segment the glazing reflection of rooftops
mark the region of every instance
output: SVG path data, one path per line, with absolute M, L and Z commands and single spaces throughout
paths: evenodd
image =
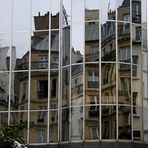
M 146 34 L 147 30 L 146 9 L 147 0 L 111 0 L 105 1 L 93 0 L 83 0 L 79 1 L 75 0 L 40 0 L 24 1 L 21 3 L 17 0 L 13 0 L 12 3 L 3 2 L 7 5 L 11 5 L 12 14 L 7 16 L 5 20 L 0 17 L 3 30 L 0 29 L 0 118 L 1 122 L 0 127 L 3 127 L 3 123 L 23 123 L 27 128 L 24 129 L 24 136 L 25 142 L 29 147 L 36 145 L 40 147 L 44 145 L 60 147 L 72 147 L 76 146 L 81 147 L 108 147 L 112 144 L 117 147 L 128 144 L 128 147 L 134 147 L 133 140 L 139 147 L 143 147 L 143 141 L 147 143 L 147 122 L 146 117 L 148 113 L 148 107 L 146 106 L 148 98 L 147 90 L 148 72 L 147 66 L 148 52 L 146 42 L 147 38 Z M 4 26 L 4 23 L 8 23 L 8 20 L 12 20 L 12 24 Z M 23 16 L 25 13 L 29 15 L 23 17 L 19 17 L 18 13 Z

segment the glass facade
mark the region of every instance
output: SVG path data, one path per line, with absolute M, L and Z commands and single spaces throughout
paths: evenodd
M 61 142 L 73 142 L 111 140 L 127 140 L 144 141 L 143 102 L 145 103 L 145 108 L 144 113 L 148 114 L 148 80 L 148 62 L 147 33 L 147 20 L 146 11 L 147 0 L 48 0 L 4 0 L 0 2 L 0 86 L 0 129 L 6 124 L 15 123 L 22 123 L 25 125 L 24 134 L 24 139 L 27 144 L 55 144 Z

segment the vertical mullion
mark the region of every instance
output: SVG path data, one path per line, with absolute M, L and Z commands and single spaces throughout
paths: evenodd
M 50 0 L 49 5 L 49 32 L 48 30 L 49 34 L 49 41 L 48 39 L 49 44 L 48 42 L 49 47 L 48 52 L 49 52 L 48 55 L 48 111 L 47 115 L 48 113 L 47 122 L 47 143 L 51 142 L 50 141 L 50 134 L 49 136 L 50 130 L 50 95 L 51 97 L 50 90 L 50 64 L 51 60 L 50 62 L 51 56 L 51 52 L 50 54 L 51 48 L 51 7 L 52 1 Z
M 115 28 L 116 28 L 115 32 L 116 36 L 115 34 L 116 49 L 116 67 L 115 65 L 116 69 L 116 140 L 119 140 L 119 135 L 118 137 L 119 133 L 118 131 L 119 123 L 119 106 L 118 91 L 118 78 L 119 80 L 118 76 L 119 78 L 118 73 L 118 55 L 119 57 L 118 52 L 119 48 L 118 43 L 118 13 L 117 4 L 117 0 L 116 1 L 116 9 L 115 7 L 116 11 L 116 21 Z
M 71 71 L 72 70 L 71 66 L 72 68 L 71 63 L 72 63 L 71 60 L 71 56 L 72 46 L 72 0 L 70 0 L 71 2 L 71 7 L 70 5 L 71 9 L 70 14 L 71 12 L 70 16 L 71 15 L 70 31 L 70 84 L 69 89 L 70 89 L 69 96 L 69 142 L 71 142 L 71 84 L 72 86 L 71 80 L 71 76 L 72 72 Z
M 29 4 L 30 8 L 30 25 L 29 38 L 30 36 L 29 41 L 29 67 L 28 82 L 28 115 L 27 130 L 27 144 L 29 144 L 30 134 L 29 135 L 30 129 L 30 87 L 31 83 L 30 85 L 31 79 L 31 41 L 32 27 L 32 2 L 31 0 Z
M 11 100 L 11 81 L 12 73 L 11 75 L 12 71 L 11 73 L 12 69 L 12 46 L 13 42 L 12 44 L 13 40 L 13 0 L 11 0 L 11 17 L 10 15 L 11 19 L 11 28 L 10 35 L 11 33 L 10 38 L 10 46 L 9 44 L 10 48 L 9 46 L 10 50 L 10 61 L 9 66 L 10 64 L 9 75 L 9 97 L 8 100 L 9 98 L 8 103 L 8 126 L 10 123 L 10 118 L 11 114 L 10 114 Z
M 58 72 L 59 70 L 58 83 L 59 81 L 58 89 L 58 142 L 60 142 L 61 138 L 60 139 L 61 129 L 60 127 L 61 123 L 60 117 L 62 120 L 61 116 L 62 118 L 61 110 L 60 112 L 61 108 L 61 100 L 62 88 L 61 84 L 62 86 L 62 61 L 61 63 L 62 59 L 61 57 L 62 53 L 62 50 L 61 52 L 62 46 L 62 6 L 63 0 L 61 0 L 59 4 L 60 6 L 59 22 L 59 65 Z
M 101 114 L 102 116 L 101 109 L 102 107 L 101 106 L 102 102 L 101 104 L 101 87 L 102 89 L 101 84 L 101 75 L 102 77 L 101 72 L 102 67 L 101 64 L 101 23 L 102 23 L 101 19 L 102 19 L 101 15 L 102 11 L 100 11 L 99 16 L 100 20 L 99 27 L 99 50 L 100 48 L 99 57 L 99 83 L 100 81 L 99 86 L 100 90 L 99 88 L 100 92 L 99 90 L 99 99 L 100 103 L 99 112 L 99 119 L 100 125 L 99 123 L 100 133 L 100 137 L 99 135 L 101 141 L 102 138 L 102 125 L 101 121 L 102 123 Z M 99 5 L 100 3 L 100 8 L 101 10 L 102 1 L 100 1 Z
M 131 50 L 130 54 L 132 54 L 130 56 L 131 60 L 130 65 L 131 63 L 131 74 L 130 72 L 131 76 L 131 89 L 130 87 L 131 91 L 131 139 L 133 142 L 133 92 L 132 87 L 133 89 L 132 85 L 133 87 L 132 73 L 133 73 L 132 70 L 133 61 L 132 58 L 133 53 L 132 46 L 132 0 L 130 0 L 130 31 L 131 29 L 130 36 L 130 46 Z
M 83 135 L 83 142 L 85 139 L 85 3 L 86 5 L 85 0 L 83 0 L 84 5 L 83 6 L 83 11 L 82 9 L 83 13 L 83 16 L 84 14 L 83 19 L 83 28 L 84 26 L 83 31 L 83 50 L 84 48 L 83 54 L 84 52 L 83 59 L 83 133 L 82 131 Z

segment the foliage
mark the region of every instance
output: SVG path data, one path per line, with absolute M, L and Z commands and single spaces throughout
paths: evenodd
M 0 148 L 13 148 L 14 142 L 15 141 L 17 141 L 23 144 L 24 144 L 23 134 L 23 130 L 25 127 L 23 123 L 19 123 L 21 124 L 16 124 L 4 125 L 3 128 L 0 129 Z

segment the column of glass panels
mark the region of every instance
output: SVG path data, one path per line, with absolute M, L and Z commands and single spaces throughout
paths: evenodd
M 99 31 L 99 20 L 100 6 L 100 2 L 97 0 L 93 1 L 93 4 L 91 0 L 85 0 L 85 59 L 85 85 L 85 89 L 84 94 L 85 92 L 84 103 L 85 107 L 84 112 L 84 116 L 85 122 L 84 127 L 85 133 L 85 140 L 98 140 L 100 137 L 100 116 L 99 118 L 100 112 L 100 100 L 99 91 L 100 93 L 99 84 L 99 69 L 100 71 L 99 62 L 99 56 L 100 52 L 99 45 L 100 40 Z
M 117 31 L 118 29 L 117 37 L 118 49 L 117 47 L 118 57 L 118 139 L 130 140 L 132 137 L 131 132 L 132 128 L 132 124 L 131 119 L 132 121 L 131 102 L 132 104 L 131 97 L 131 51 L 132 53 L 131 44 L 131 19 L 131 5 L 130 1 L 121 0 L 117 0 L 117 10 L 118 14 L 117 21 Z
M 116 125 L 117 120 L 116 111 L 117 113 L 116 102 L 117 101 L 116 94 L 116 67 L 116 18 L 116 2 L 115 0 L 111 0 L 109 1 L 101 1 L 101 50 L 101 99 L 101 138 L 102 140 L 107 139 L 116 139 L 116 129 L 117 123 Z
M 84 0 L 81 1 L 77 0 L 73 0 L 72 3 L 72 21 L 71 30 L 72 28 L 71 35 L 71 111 L 70 109 L 71 115 L 71 127 L 70 131 L 71 135 L 71 141 L 80 141 L 83 139 L 84 127 L 84 118 L 83 120 L 84 114 L 83 110 L 84 92 Z
M 147 20 L 148 19 L 147 12 L 147 6 L 148 4 L 146 0 L 142 0 L 141 2 L 142 10 L 141 12 L 142 16 L 141 21 L 142 19 L 142 41 L 141 39 L 142 43 L 142 65 L 143 63 L 142 67 L 143 71 L 142 69 L 142 75 L 143 81 L 142 79 L 143 86 L 142 84 L 143 94 L 143 113 L 144 117 L 143 121 L 144 127 L 144 131 L 141 133 L 144 133 L 144 137 L 141 138 L 144 138 L 144 142 L 147 142 L 148 141 L 147 136 L 147 128 L 148 122 L 147 118 L 148 110 L 148 90 L 147 92 L 148 88 L 148 53 L 147 34 L 148 36 L 147 27 L 148 27 Z
M 1 25 L 0 30 L 0 120 L 1 120 L 0 124 L 0 128 L 3 128 L 6 123 L 7 125 L 9 120 L 10 122 L 10 116 L 8 118 L 8 114 L 10 115 L 10 108 L 8 107 L 10 103 L 9 104 L 10 89 L 9 85 L 10 81 L 10 62 L 11 46 L 12 20 L 12 0 L 7 0 L 9 1 L 1 1 L 0 4 L 0 20 L 1 18 L 0 27 Z M 6 9 L 4 8 L 8 8 L 8 10 Z
M 47 115 L 48 107 L 48 77 L 49 49 L 49 19 L 50 11 L 49 13 L 50 7 L 50 1 L 46 0 L 32 0 L 32 8 L 31 13 L 32 21 L 31 48 L 31 61 L 30 82 L 30 104 L 29 108 L 30 112 L 30 116 L 29 127 L 30 127 L 29 132 L 29 143 L 47 143 L 47 139 L 48 113 Z

